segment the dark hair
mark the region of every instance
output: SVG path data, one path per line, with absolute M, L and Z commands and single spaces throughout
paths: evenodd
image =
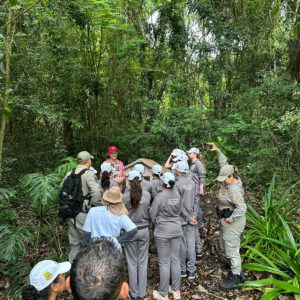
M 197 157 L 203 164 L 205 168 L 205 161 L 202 155 L 201 154 L 197 154 Z
M 171 186 L 169 188 L 164 182 L 163 185 L 164 187 L 168 189 L 172 189 L 175 184 L 175 181 L 173 180 L 171 180 L 167 183 Z
M 239 169 L 235 166 L 233 164 L 234 173 L 231 175 L 233 176 L 237 179 L 239 179 Z
M 113 300 L 117 299 L 121 289 L 124 278 L 124 267 L 123 256 L 120 250 L 115 245 L 111 239 L 102 237 L 88 244 L 80 250 L 72 264 L 70 275 L 70 280 L 73 298 L 76 300 Z
M 47 286 L 47 287 L 40 291 L 37 290 L 34 286 L 30 285 L 22 289 L 22 299 L 25 300 L 48 300 L 50 292 L 51 286 L 51 284 L 60 282 L 59 281 L 59 274 L 52 282 L 52 283 Z
M 109 173 L 107 171 L 103 171 L 105 172 L 102 172 L 101 179 L 101 187 L 105 190 L 109 188 L 110 186 L 110 180 Z
M 142 188 L 138 177 L 135 177 L 133 180 L 129 181 L 130 187 L 130 202 L 133 209 L 134 207 L 134 209 L 138 207 L 140 203 L 142 196 Z

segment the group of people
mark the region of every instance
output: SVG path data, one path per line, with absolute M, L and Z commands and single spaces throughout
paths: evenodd
M 147 181 L 144 177 L 145 169 L 142 164 L 136 164 L 127 175 L 127 183 L 123 164 L 118 158 L 118 148 L 111 145 L 107 151 L 107 160 L 101 164 L 99 178 L 96 170 L 92 168 L 92 155 L 86 151 L 80 152 L 77 157 L 78 163 L 75 173 L 81 174 L 81 186 L 84 199 L 81 210 L 75 218 L 68 218 L 68 231 L 70 247 L 69 262 L 61 265 L 54 262 L 56 270 L 53 274 L 49 291 L 51 295 L 52 288 L 61 292 L 59 272 L 71 269 L 70 279 L 65 280 L 65 288 L 71 291 L 75 299 L 122 299 L 127 292 L 131 299 L 142 300 L 146 296 L 149 243 L 153 234 L 158 257 L 160 279 L 159 290 L 153 290 L 153 299 L 166 300 L 170 292 L 175 300 L 181 299 L 181 280 L 185 277 L 192 281 L 196 275 L 196 256 L 202 256 L 203 216 L 200 206 L 200 198 L 204 195 L 206 170 L 204 161 L 198 148 L 192 148 L 186 152 L 176 148 L 172 151 L 164 166 L 168 170 L 164 173 L 161 165 L 152 166 L 152 181 Z M 209 144 L 208 150 L 217 153 L 220 166 L 220 171 L 217 180 L 223 183 L 217 196 L 218 202 L 218 213 L 221 228 L 220 245 L 230 263 L 230 270 L 227 278 L 219 285 L 223 290 L 235 289 L 243 280 L 240 253 L 240 238 L 246 223 L 245 215 L 246 211 L 243 186 L 236 167 L 228 164 L 226 156 L 213 144 Z M 129 292 L 120 274 L 118 285 L 111 277 L 106 278 L 108 269 L 117 267 L 117 259 L 124 250 L 126 256 L 129 282 Z M 30 275 L 31 290 L 35 290 L 37 297 L 41 292 L 39 283 L 47 279 L 48 272 L 42 273 L 41 281 L 36 277 L 44 270 L 39 264 L 51 265 L 49 261 L 42 261 L 34 267 Z M 96 292 L 95 284 L 102 285 L 106 279 L 112 280 L 111 284 L 107 282 L 107 287 L 114 287 L 113 296 L 103 298 Z M 101 247 L 107 257 L 97 252 Z M 54 298 L 28 298 L 22 296 L 26 299 L 56 299 Z M 90 295 L 94 290 L 94 296 Z

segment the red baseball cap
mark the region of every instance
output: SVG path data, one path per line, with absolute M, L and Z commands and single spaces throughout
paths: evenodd
M 115 146 L 109 146 L 107 150 L 108 155 L 109 154 L 115 152 L 119 151 L 117 150 L 119 149 Z

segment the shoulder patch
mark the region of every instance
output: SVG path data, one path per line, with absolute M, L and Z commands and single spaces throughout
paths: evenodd
M 244 199 L 241 197 L 239 196 L 235 198 L 235 203 L 238 204 L 244 204 Z

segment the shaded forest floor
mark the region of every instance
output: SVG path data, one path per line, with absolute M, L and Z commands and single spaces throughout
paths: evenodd
M 182 299 L 206 299 L 213 300 L 222 299 L 235 300 L 248 299 L 246 300 L 260 299 L 261 293 L 255 290 L 239 289 L 226 292 L 222 291 L 219 287 L 219 284 L 227 277 L 227 271 L 219 267 L 218 264 L 220 256 L 219 237 L 219 226 L 215 208 L 217 203 L 214 197 L 215 193 L 208 193 L 203 200 L 201 205 L 205 219 L 205 223 L 207 231 L 206 237 L 204 242 L 203 253 L 202 257 L 197 259 L 197 275 L 195 279 L 189 280 L 184 278 L 182 282 Z M 153 299 L 152 295 L 152 291 L 159 288 L 159 277 L 158 260 L 156 255 L 151 254 L 149 260 L 148 283 L 148 292 L 147 299 Z M 244 271 L 247 280 L 256 279 L 255 273 Z
M 223 281 L 227 275 L 227 271 L 220 268 L 217 264 L 221 255 L 219 245 L 219 228 L 218 221 L 215 210 L 216 203 L 215 192 L 208 192 L 201 204 L 205 220 L 205 224 L 207 231 L 204 243 L 203 253 L 202 257 L 197 260 L 197 277 L 193 280 L 183 279 L 182 284 L 182 299 L 207 299 L 211 300 L 220 299 L 237 300 L 248 299 L 246 300 L 260 299 L 261 295 L 259 291 L 243 289 L 238 289 L 227 292 L 222 291 L 219 287 L 219 283 Z M 148 278 L 148 293 L 145 299 L 152 300 L 152 294 L 153 290 L 159 288 L 159 272 L 157 255 L 151 253 L 149 257 Z M 7 297 L 9 285 L 7 278 L 0 278 L 0 299 L 12 299 Z M 41 259 L 53 257 L 53 253 L 49 252 L 47 237 L 41 245 L 39 252 Z M 59 225 L 59 233 L 63 248 L 67 253 L 68 245 L 66 232 L 67 226 L 63 225 Z M 258 279 L 262 274 L 245 271 L 246 280 Z M 33 256 L 27 255 L 22 258 L 34 265 Z M 59 299 L 70 300 L 73 298 L 69 295 L 60 295 Z M 30 249 L 29 253 L 34 250 Z M 171 295 L 168 296 L 172 299 Z

